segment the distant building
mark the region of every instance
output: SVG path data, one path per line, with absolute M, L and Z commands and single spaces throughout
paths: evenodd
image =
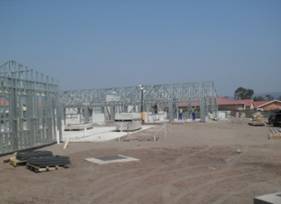
M 221 110 L 229 110 L 233 111 L 238 110 L 254 110 L 258 108 L 260 106 L 266 103 L 268 103 L 268 101 L 255 101 L 252 99 L 241 99 L 239 100 L 226 98 L 224 97 L 218 97 L 217 99 L 218 109 Z
M 276 100 L 268 101 L 255 101 L 251 99 L 247 99 L 239 100 L 223 97 L 217 97 L 217 103 L 219 112 L 220 111 L 233 111 L 252 110 L 260 110 L 264 111 L 281 110 L 281 101 Z M 196 108 L 194 109 L 198 109 L 200 104 L 199 100 L 194 100 L 196 101 L 193 101 L 189 104 L 185 102 L 181 102 L 177 104 L 177 107 L 181 109 L 185 110 L 190 106 Z
M 257 108 L 258 110 L 267 111 L 281 110 L 281 101 L 277 100 L 271 100 L 273 101 L 269 101 L 265 103 L 258 105 Z
M 252 106 L 253 100 L 249 99 L 239 100 L 232 99 L 224 97 L 217 97 L 218 110 L 224 111 L 228 110 L 229 111 L 246 110 L 252 109 L 253 108 Z
M 221 110 L 228 110 L 232 111 L 239 110 L 255 110 L 268 111 L 281 110 L 281 101 L 276 100 L 268 101 L 255 101 L 251 99 L 238 100 L 225 98 L 226 97 L 218 97 L 217 99 L 218 109 Z

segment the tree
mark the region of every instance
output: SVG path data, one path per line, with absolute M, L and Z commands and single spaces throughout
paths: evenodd
M 278 99 L 279 100 L 281 101 L 281 96 L 279 96 Z
M 234 93 L 234 98 L 237 99 L 251 99 L 254 93 L 255 92 L 251 89 L 247 89 L 243 87 L 240 87 L 236 89 Z

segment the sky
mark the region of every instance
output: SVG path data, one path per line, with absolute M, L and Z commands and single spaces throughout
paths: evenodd
M 62 90 L 132 86 L 144 84 L 174 83 L 213 80 L 219 95 L 226 95 L 231 96 L 236 88 L 240 86 L 254 89 L 255 93 L 281 91 L 281 0 L 197 0 L 191 1 L 167 0 L 104 0 L 97 1 L 91 0 L 59 0 L 0 0 L 0 63 L 11 59 L 54 77 L 58 79 Z

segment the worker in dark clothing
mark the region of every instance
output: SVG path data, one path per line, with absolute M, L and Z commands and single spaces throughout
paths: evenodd
M 181 108 L 178 115 L 178 119 L 180 120 L 183 120 L 183 110 Z
M 192 112 L 192 120 L 195 121 L 195 112 Z
M 192 120 L 195 121 L 195 115 L 196 117 L 195 113 L 194 106 L 192 109 Z

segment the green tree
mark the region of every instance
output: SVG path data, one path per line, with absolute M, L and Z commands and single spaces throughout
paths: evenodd
M 254 93 L 255 92 L 251 89 L 247 89 L 243 87 L 240 87 L 236 89 L 234 93 L 234 98 L 237 99 L 251 99 L 253 97 Z

